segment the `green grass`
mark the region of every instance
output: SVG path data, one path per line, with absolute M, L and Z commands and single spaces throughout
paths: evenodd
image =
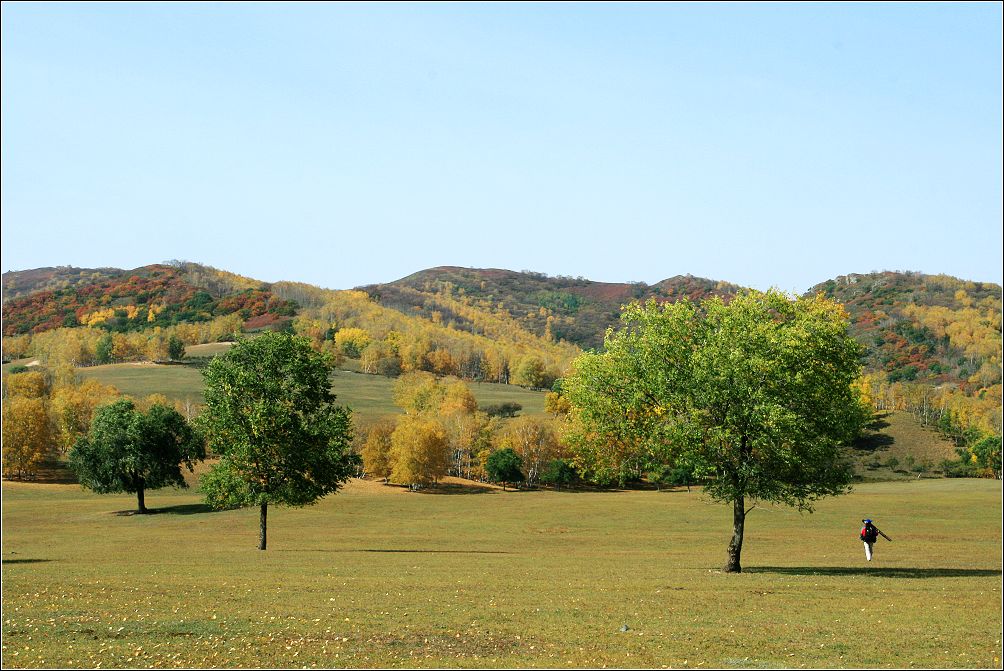
M 115 387 L 124 394 L 139 398 L 154 394 L 162 394 L 171 400 L 190 401 L 201 404 L 203 383 L 201 372 L 196 368 L 180 365 L 160 365 L 148 362 L 140 363 L 123 363 L 89 367 L 77 369 L 82 378 L 90 378 Z
M 126 363 L 91 367 L 79 369 L 80 374 L 114 386 L 124 393 L 138 398 L 159 392 L 171 400 L 202 402 L 203 381 L 200 371 L 193 367 L 174 365 L 158 365 L 150 363 Z M 401 412 L 392 402 L 394 379 L 340 369 L 334 373 L 332 387 L 338 403 L 351 407 L 356 420 L 361 423 Z M 544 393 L 531 391 L 517 386 L 482 383 L 471 383 L 470 388 L 481 406 L 513 401 L 522 404 L 522 414 L 543 414 Z
M 218 343 L 208 343 L 204 344 L 190 345 L 185 348 L 185 353 L 187 358 L 209 358 L 227 352 L 233 346 L 234 342 L 220 342 Z
M 114 514 L 134 507 L 134 496 L 97 496 L 70 485 L 3 483 L 3 666 L 144 667 L 844 667 L 1001 668 L 1001 487 L 994 481 L 927 480 L 860 485 L 850 495 L 822 501 L 812 516 L 781 508 L 757 509 L 748 518 L 742 575 L 721 574 L 730 528 L 729 510 L 696 493 L 639 491 L 594 493 L 519 492 L 448 495 L 412 493 L 359 480 L 313 507 L 269 511 L 269 551 L 256 551 L 257 511 L 205 512 L 195 491 L 148 492 L 147 505 L 163 513 L 141 517 Z M 862 517 L 871 516 L 894 542 L 879 541 L 874 562 L 866 564 L 856 530 Z

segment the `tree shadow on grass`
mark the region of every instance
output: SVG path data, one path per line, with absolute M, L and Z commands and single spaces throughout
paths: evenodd
M 874 433 L 862 435 L 854 441 L 853 447 L 856 451 L 873 452 L 881 448 L 888 447 L 895 443 L 895 439 L 888 434 Z
M 114 514 L 118 516 L 137 516 L 163 514 L 182 515 L 188 515 L 218 512 L 217 510 L 203 503 L 196 503 L 192 504 L 183 504 L 159 508 L 149 508 L 146 513 L 138 513 L 135 509 L 131 510 L 117 511 Z
M 422 549 L 365 549 L 359 551 L 370 553 L 425 553 L 448 554 L 514 554 L 506 551 L 474 550 L 452 550 Z
M 441 484 L 424 487 L 413 493 L 437 495 L 458 495 L 481 494 L 493 493 L 498 490 L 491 487 L 478 485 L 467 485 L 459 484 L 441 483 Z
M 279 549 L 275 552 L 292 552 L 296 553 L 303 552 L 337 553 L 423 553 L 436 554 L 515 554 L 517 553 L 506 551 L 476 550 L 425 549 L 333 549 L 315 548 L 313 549 Z
M 773 573 L 785 575 L 826 576 L 866 576 L 917 579 L 956 577 L 989 577 L 1000 576 L 1002 572 L 998 569 L 923 568 L 893 567 L 793 567 L 757 566 L 742 569 L 746 573 Z
M 23 564 L 42 563 L 54 561 L 50 559 L 32 559 L 26 558 L 24 559 L 2 559 L 2 565 L 13 564 Z
M 874 431 L 879 431 L 890 426 L 890 423 L 885 419 L 890 415 L 889 411 L 882 414 L 876 413 L 866 427 L 867 428 Z

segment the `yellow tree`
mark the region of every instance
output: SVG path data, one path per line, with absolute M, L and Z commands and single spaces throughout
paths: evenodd
M 336 332 L 334 336 L 334 340 L 338 350 L 346 356 L 350 358 L 359 358 L 371 339 L 369 334 L 366 330 L 359 328 L 343 328 Z
M 370 475 L 382 478 L 385 483 L 390 476 L 392 468 L 391 459 L 392 435 L 395 429 L 395 424 L 391 421 L 382 421 L 372 426 L 368 432 L 367 439 L 361 450 L 361 455 L 365 472 Z
M 408 414 L 418 414 L 433 410 L 438 410 L 442 403 L 445 391 L 443 387 L 430 372 L 416 371 L 404 374 L 394 383 L 393 394 L 394 403 Z
M 544 407 L 544 411 L 556 418 L 560 415 L 567 415 L 571 410 L 571 406 L 568 400 L 563 396 L 557 392 L 548 392 L 545 394 Z
M 26 357 L 31 343 L 31 336 L 26 334 L 21 336 L 5 337 L 2 339 L 3 345 L 3 351 L 5 356 L 11 359 L 18 359 Z
M 136 352 L 133 340 L 127 334 L 121 333 L 116 333 L 112 335 L 112 360 L 120 362 L 135 360 L 136 356 Z
M 4 394 L 9 397 L 32 398 L 47 398 L 50 390 L 49 382 L 44 373 L 34 371 L 4 375 Z
M 3 400 L 2 419 L 2 471 L 5 478 L 23 478 L 33 475 L 38 465 L 43 462 L 54 446 L 54 434 L 49 415 L 46 399 L 11 396 Z
M 468 414 L 475 412 L 478 406 L 476 399 L 467 384 L 462 381 L 458 381 L 444 385 L 439 411 L 443 416 L 457 413 Z
M 401 371 L 401 363 L 400 359 L 392 347 L 385 341 L 375 341 L 370 343 L 363 352 L 360 358 L 361 367 L 364 372 L 389 376 L 397 376 Z
M 428 353 L 427 358 L 428 363 L 434 373 L 441 375 L 454 375 L 458 372 L 455 360 L 447 349 L 439 348 Z
M 498 442 L 501 449 L 511 448 L 521 459 L 526 483 L 530 486 L 534 485 L 544 467 L 553 460 L 562 456 L 561 447 L 553 428 L 547 420 L 531 416 L 524 416 L 512 419 L 502 431 Z
M 88 431 L 96 408 L 117 398 L 119 393 L 115 388 L 89 378 L 80 384 L 65 384 L 56 386 L 52 392 L 50 408 L 55 427 L 58 446 L 62 452 L 68 451 L 78 439 Z
M 142 412 L 148 412 L 153 406 L 158 405 L 169 407 L 174 407 L 174 405 L 164 394 L 158 393 L 154 393 L 139 399 L 134 399 L 136 409 Z
M 394 481 L 408 484 L 412 486 L 434 482 L 447 473 L 450 459 L 450 447 L 444 427 L 437 421 L 421 416 L 405 415 L 399 420 L 391 438 L 391 454 L 392 468 L 390 477 Z

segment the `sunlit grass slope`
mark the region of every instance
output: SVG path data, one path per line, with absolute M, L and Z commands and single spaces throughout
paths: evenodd
M 269 516 L 269 551 L 256 551 L 257 511 L 206 512 L 195 490 L 148 492 L 147 505 L 162 511 L 150 516 L 116 515 L 135 506 L 131 495 L 97 496 L 70 485 L 3 484 L 3 666 L 134 667 L 599 667 L 999 667 L 1001 616 L 1001 490 L 998 481 L 925 480 L 860 485 L 851 495 L 823 501 L 812 516 L 774 508 L 757 509 L 748 517 L 743 575 L 720 574 L 730 530 L 730 511 L 695 491 L 582 493 L 518 492 L 453 495 L 422 494 L 359 480 L 312 508 L 273 510 Z M 867 565 L 855 534 L 862 516 L 871 516 L 894 542 L 879 541 L 875 561 Z
M 149 363 L 124 363 L 78 369 L 81 375 L 115 386 L 123 393 L 137 398 L 159 393 L 172 400 L 202 402 L 203 379 L 200 371 L 193 367 L 173 365 L 160 365 Z M 338 403 L 351 407 L 357 420 L 363 422 L 382 416 L 397 414 L 401 412 L 393 403 L 393 389 L 395 379 L 340 369 L 334 373 L 332 387 Z M 470 383 L 471 390 L 481 406 L 506 402 L 520 403 L 524 414 L 543 414 L 544 393 L 532 391 L 517 386 L 482 383 Z

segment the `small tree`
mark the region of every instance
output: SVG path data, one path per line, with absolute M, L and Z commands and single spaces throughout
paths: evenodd
M 577 476 L 576 472 L 569 462 L 564 459 L 555 459 L 549 463 L 541 473 L 539 478 L 540 482 L 546 485 L 551 485 L 558 489 L 562 486 L 566 486 L 574 482 Z
M 167 346 L 169 359 L 174 360 L 179 360 L 183 359 L 186 353 L 185 350 L 185 343 L 176 335 L 172 335 L 169 339 Z
M 486 459 L 485 469 L 490 480 L 496 482 L 502 482 L 504 492 L 507 482 L 514 483 L 521 481 L 524 477 L 521 468 L 521 459 L 512 448 L 505 448 L 494 452 Z
M 695 478 L 695 471 L 693 465 L 685 461 L 677 463 L 670 471 L 669 476 L 669 483 L 675 486 L 686 486 L 688 492 L 691 492 L 691 484 Z
M 504 402 L 499 404 L 491 404 L 484 407 L 484 411 L 489 417 L 510 418 L 516 417 L 518 413 L 522 410 L 522 405 L 517 402 Z
M 556 418 L 560 415 L 566 415 L 570 412 L 571 408 L 570 404 L 567 399 L 558 392 L 550 391 L 545 394 L 544 407 L 545 412 L 552 415 Z
M 145 490 L 171 486 L 187 488 L 181 469 L 182 463 L 192 472 L 195 462 L 206 457 L 203 442 L 178 412 L 164 405 L 154 405 L 145 413 L 138 411 L 130 399 L 120 399 L 96 411 L 87 435 L 80 438 L 70 452 L 69 464 L 83 487 L 99 493 L 129 492 L 137 494 L 137 512 L 141 514 L 148 512 L 145 504 Z
M 106 332 L 97 342 L 95 346 L 95 361 L 99 364 L 109 364 L 113 359 L 113 351 L 114 343 L 112 334 Z
M 531 416 L 525 416 L 508 421 L 498 437 L 498 447 L 510 448 L 519 456 L 526 486 L 531 487 L 535 485 L 543 468 L 554 459 L 561 456 L 562 449 L 554 430 L 552 422 L 543 418 Z
M 445 428 L 436 420 L 420 415 L 405 415 L 400 418 L 391 438 L 390 462 L 391 466 L 390 476 L 393 481 L 412 485 L 427 484 L 436 481 L 447 473 L 450 461 L 450 447 Z
M 312 350 L 307 338 L 276 332 L 266 332 L 256 337 L 238 341 L 225 355 L 214 357 L 203 372 L 205 380 L 205 409 L 198 419 L 213 451 L 223 456 L 201 483 L 208 504 L 214 507 L 260 506 L 259 551 L 267 548 L 267 510 L 269 504 L 303 506 L 312 504 L 327 494 L 335 492 L 358 470 L 359 456 L 351 452 L 351 426 L 349 409 L 335 405 L 330 388 L 330 365 L 323 355 Z
M 369 429 L 366 441 L 361 450 L 362 461 L 364 469 L 367 474 L 382 478 L 386 482 L 391 472 L 390 450 L 392 444 L 390 440 L 396 426 L 391 422 L 380 422 Z
M 537 388 L 545 386 L 547 382 L 544 363 L 538 358 L 534 356 L 529 356 L 521 360 L 514 373 L 513 378 L 513 383 L 524 387 Z
M 340 352 L 349 358 L 358 359 L 370 341 L 369 333 L 363 329 L 357 328 L 343 328 L 335 333 L 334 340 L 336 346 Z
M 5 478 L 24 478 L 34 475 L 38 467 L 52 451 L 55 441 L 55 436 L 46 403 L 44 398 L 9 397 L 2 400 L 2 473 Z
M 989 436 L 979 441 L 968 450 L 972 456 L 972 462 L 981 469 L 990 474 L 997 480 L 1001 480 L 1002 466 L 1002 441 L 1001 436 Z

